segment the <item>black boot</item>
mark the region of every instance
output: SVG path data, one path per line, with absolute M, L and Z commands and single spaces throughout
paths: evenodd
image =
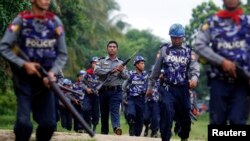
M 93 125 L 92 131 L 93 129 L 94 133 L 96 130 L 96 126 L 98 125 Z
M 147 137 L 148 136 L 148 132 L 149 128 L 148 125 L 145 125 L 144 136 Z

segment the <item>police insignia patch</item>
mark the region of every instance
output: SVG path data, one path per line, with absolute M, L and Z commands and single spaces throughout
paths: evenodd
M 63 26 L 60 26 L 56 28 L 55 31 L 58 36 L 62 36 L 60 35 L 64 34 L 64 30 Z
M 209 24 L 207 23 L 203 25 L 201 29 L 203 31 L 207 30 L 209 28 Z
M 8 29 L 12 32 L 17 32 L 20 28 L 20 26 L 15 24 L 10 24 L 8 27 Z

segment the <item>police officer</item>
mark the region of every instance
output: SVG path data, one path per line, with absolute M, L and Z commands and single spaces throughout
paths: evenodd
M 149 80 L 149 84 L 147 92 L 148 96 L 152 95 L 154 83 L 159 77 L 161 68 L 164 70 L 164 78 L 163 82 L 161 86 L 163 90 L 160 91 L 161 95 L 160 108 L 160 129 L 162 141 L 169 141 L 171 137 L 171 129 L 175 114 L 178 115 L 180 122 L 181 126 L 181 130 L 178 134 L 183 141 L 188 139 L 191 128 L 191 121 L 189 113 L 190 109 L 189 88 L 194 88 L 197 84 L 199 73 L 199 65 L 196 61 L 191 59 L 191 48 L 183 43 L 183 39 L 185 35 L 185 30 L 181 24 L 173 24 L 170 28 L 169 33 L 171 40 L 171 44 L 166 44 L 162 46 L 159 53 L 160 53 L 156 60 L 154 68 L 150 76 Z M 192 77 L 188 77 L 188 73 L 190 73 Z
M 99 58 L 97 57 L 92 57 L 91 61 L 90 62 L 90 68 L 86 70 L 86 74 L 83 79 L 83 89 L 85 90 L 85 94 L 86 94 L 83 101 L 83 115 L 85 120 L 89 125 L 89 126 L 93 125 L 93 131 L 97 130 L 96 129 L 96 127 L 99 121 L 100 110 L 99 109 L 99 95 L 96 89 L 96 88 L 100 83 L 98 76 L 94 74 L 94 69 Z
M 136 56 L 133 63 L 135 67 L 135 70 L 129 71 L 129 77 L 125 82 L 124 80 L 123 89 L 127 89 L 127 101 L 128 103 L 126 109 L 127 118 L 129 126 L 129 135 L 132 136 L 140 136 L 142 131 L 143 125 L 145 102 L 145 94 L 147 89 L 147 85 L 148 75 L 144 69 L 145 65 L 145 61 L 144 57 L 140 56 Z
M 36 136 L 37 140 L 50 140 L 56 127 L 55 105 L 54 94 L 52 94 L 48 87 L 49 83 L 48 78 L 49 76 L 51 81 L 56 81 L 55 76 L 64 65 L 67 59 L 67 53 L 62 22 L 60 20 L 55 14 L 47 11 L 50 4 L 50 0 L 30 0 L 32 6 L 31 10 L 19 13 L 9 26 L 2 39 L 0 45 L 0 52 L 2 56 L 10 62 L 12 68 L 15 93 L 17 97 L 17 113 L 14 131 L 16 140 L 28 141 L 32 132 L 32 124 L 30 120 L 31 112 L 33 112 L 34 120 L 38 123 L 38 127 L 36 131 Z M 11 47 L 15 41 L 18 45 L 21 51 L 23 51 L 30 60 L 30 62 L 18 56 L 11 51 Z M 48 77 L 46 77 L 42 78 L 41 74 L 38 69 L 41 65 L 43 67 L 48 71 Z
M 162 81 L 160 81 L 163 76 L 163 70 L 161 70 L 161 73 L 158 80 L 156 82 L 153 88 L 153 94 L 150 96 L 146 97 L 146 103 L 145 110 L 144 115 L 145 113 L 144 119 L 144 123 L 145 127 L 144 136 L 147 136 L 148 134 L 149 125 L 150 125 L 151 133 L 150 137 L 157 138 L 158 136 L 159 125 L 160 119 L 160 113 L 159 104 L 160 82 Z
M 121 135 L 122 131 L 120 127 L 120 117 L 119 113 L 120 105 L 122 101 L 122 90 L 121 86 L 124 80 L 128 78 L 128 76 L 127 69 L 122 65 L 123 61 L 118 58 L 117 55 L 118 47 L 118 43 L 115 41 L 109 41 L 106 48 L 108 53 L 108 56 L 101 58 L 100 59 L 97 64 L 94 71 L 97 76 L 99 76 L 100 80 L 105 82 L 105 83 L 102 87 L 99 92 L 100 101 L 101 119 L 101 133 L 104 134 L 108 134 L 109 130 L 109 112 L 111 115 L 111 121 L 113 129 L 113 130 L 117 135 Z M 112 75 L 109 75 L 112 70 Z
M 84 92 L 83 86 L 83 82 L 82 81 L 85 75 L 86 75 L 86 71 L 82 70 L 78 72 L 76 76 L 77 78 L 76 82 L 73 83 L 73 90 L 77 92 L 82 93 Z M 85 95 L 79 95 L 75 94 L 74 97 L 77 99 L 73 104 L 76 109 L 82 117 L 84 117 L 83 114 L 83 109 L 84 105 L 83 104 L 83 100 Z M 76 120 L 78 119 L 74 119 L 74 131 L 80 133 L 82 133 L 84 129 L 81 124 Z
M 61 122 L 62 127 L 70 131 L 72 128 L 72 115 L 61 101 L 59 99 L 59 108 L 60 112 Z M 72 93 L 64 90 L 62 90 L 66 98 L 69 102 L 77 100 L 72 96 Z M 69 89 L 72 89 L 72 81 L 66 78 L 65 78 L 62 83 L 63 86 Z
M 195 42 L 195 49 L 197 53 L 206 60 L 211 65 L 208 77 L 210 81 L 210 101 L 209 105 L 210 115 L 210 124 L 237 124 L 239 125 L 246 124 L 247 120 L 247 95 L 248 81 L 241 77 L 241 73 L 237 73 L 237 68 L 242 68 L 243 71 L 250 72 L 250 41 L 250 15 L 243 15 L 243 10 L 240 6 L 240 0 L 223 0 L 224 5 L 224 9 L 219 11 L 215 14 L 208 18 L 206 23 L 202 25 Z

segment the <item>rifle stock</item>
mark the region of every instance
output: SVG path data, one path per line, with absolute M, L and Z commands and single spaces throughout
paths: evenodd
M 50 85 L 50 88 L 59 99 L 72 114 L 80 123 L 86 130 L 87 133 L 92 137 L 94 137 L 95 133 L 94 133 L 86 122 L 81 116 L 71 103 L 67 100 L 60 88 L 55 82 L 51 81 L 49 77 L 48 76 L 48 72 L 42 67 L 39 68 L 39 69 L 43 76 L 44 77 L 48 77 Z M 17 47 L 14 48 L 17 48 L 18 52 L 17 52 L 20 57 L 27 61 L 31 61 L 30 60 L 26 54 L 21 50 Z

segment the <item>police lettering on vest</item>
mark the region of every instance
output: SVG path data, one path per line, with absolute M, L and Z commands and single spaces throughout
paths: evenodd
M 189 58 L 181 56 L 168 55 L 167 58 L 168 63 L 169 61 L 172 62 L 186 64 L 187 63 L 187 59 Z
M 146 83 L 143 81 L 138 80 L 134 80 L 130 83 L 137 85 L 144 85 Z
M 241 41 L 227 42 L 219 42 L 217 46 L 219 50 L 220 49 L 229 49 L 230 50 L 231 49 L 242 48 L 246 47 L 246 41 L 245 40 L 241 40 Z
M 54 47 L 56 43 L 56 39 L 46 39 L 42 40 L 27 38 L 25 43 L 26 47 L 30 47 L 43 48 L 50 48 Z

